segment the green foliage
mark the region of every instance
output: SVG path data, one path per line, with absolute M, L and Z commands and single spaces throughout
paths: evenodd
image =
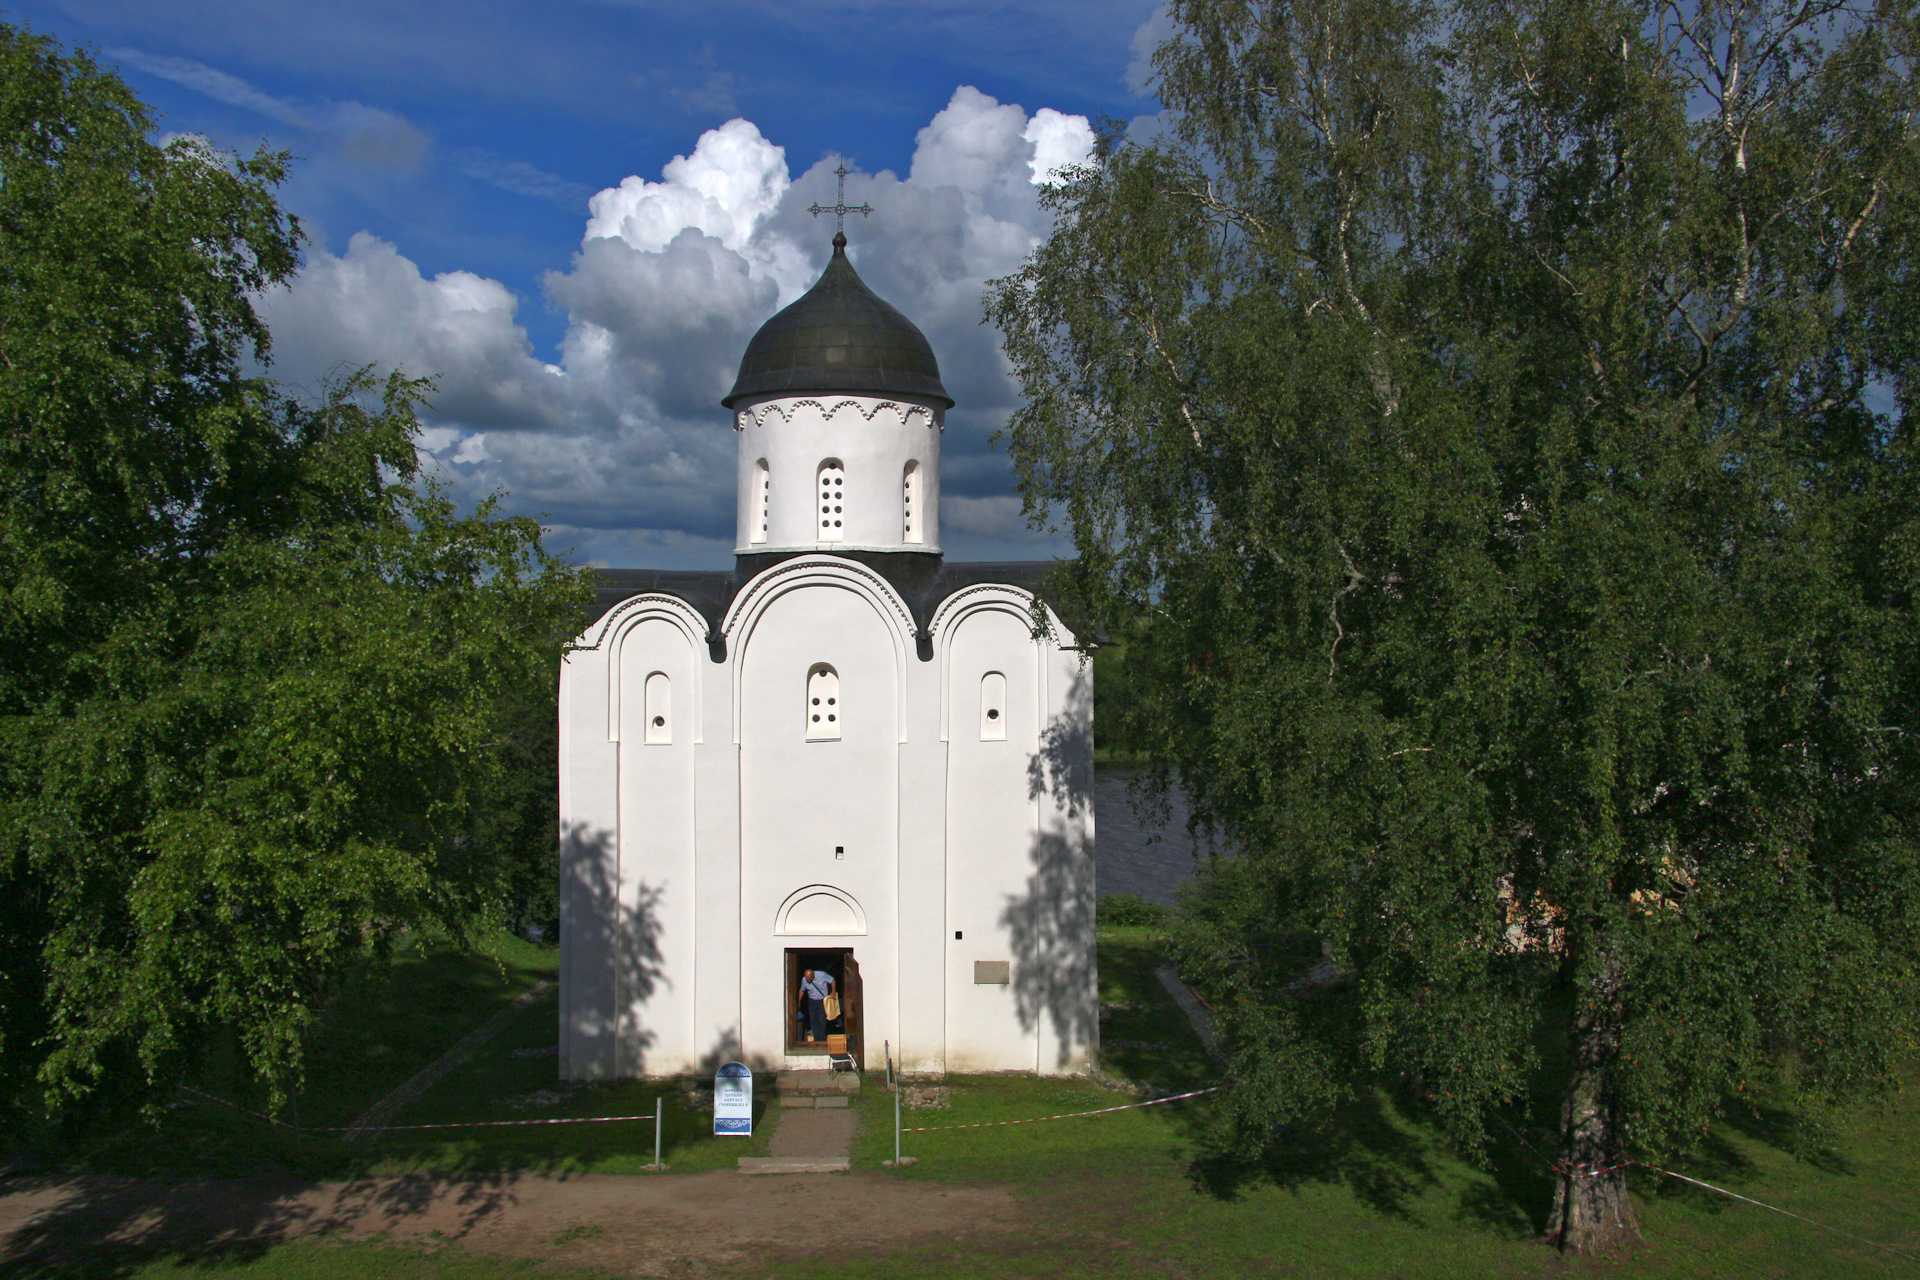
M 1920 526 L 1911 410 L 1919 390 L 1914 255 L 1920 192 L 1911 5 L 1174 0 L 1180 34 L 1156 55 L 1168 132 L 1147 142 L 1109 133 L 1096 160 L 1049 193 L 1058 230 L 988 301 L 1028 396 L 1007 434 L 1030 514 L 1064 513 L 1080 558 L 1064 588 L 1094 620 L 1130 630 L 1131 746 L 1173 763 L 1201 818 L 1227 830 L 1241 856 L 1217 864 L 1178 931 L 1184 973 L 1215 996 L 1230 1049 L 1238 1141 L 1258 1150 L 1279 1122 L 1328 1112 L 1381 1068 L 1417 1082 L 1454 1138 L 1474 1148 L 1536 1069 L 1562 1079 L 1561 1158 L 1579 1164 L 1686 1149 L 1731 1092 L 1774 1071 L 1807 1103 L 1883 1088 L 1913 1032 L 1920 911 L 1914 820 Z M 1337 999 L 1301 997 L 1287 929 L 1328 937 L 1347 983 Z
M 1171 912 L 1164 904 L 1134 893 L 1114 893 L 1100 896 L 1097 905 L 1097 924 L 1102 927 L 1165 927 Z
M 1139 677 L 1129 661 L 1125 633 L 1117 633 L 1093 651 L 1096 745 L 1097 759 L 1101 762 L 1142 762 L 1146 757 L 1135 747 L 1137 726 L 1141 722 Z
M 461 936 L 507 910 L 510 885 L 530 861 L 553 856 L 550 826 L 537 847 L 524 738 L 585 597 L 581 577 L 543 552 L 534 522 L 499 517 L 491 503 L 463 516 L 418 469 L 415 410 L 428 384 L 359 372 L 310 405 L 285 398 L 245 366 L 267 356 L 267 335 L 249 300 L 293 272 L 300 232 L 273 199 L 283 158 L 228 159 L 190 137 L 155 147 L 145 110 L 115 77 L 44 39 L 0 25 L 0 788 L 0 1106 L 15 1124 L 87 1095 L 99 1106 L 137 1103 L 219 1033 L 232 1033 L 277 1100 L 300 1079 L 302 1041 L 338 975 L 409 928 Z

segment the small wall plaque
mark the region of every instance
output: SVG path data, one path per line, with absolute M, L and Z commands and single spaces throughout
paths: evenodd
M 1010 961 L 975 961 L 974 966 L 974 984 L 979 985 L 1006 985 L 1010 983 Z

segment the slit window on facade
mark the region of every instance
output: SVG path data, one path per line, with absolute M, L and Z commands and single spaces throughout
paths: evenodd
M 753 491 L 752 508 L 749 514 L 750 524 L 750 543 L 763 543 L 767 541 L 770 522 L 770 472 L 767 460 L 763 458 L 756 461 Z
M 921 490 L 921 469 L 918 461 L 910 461 L 905 466 L 903 478 L 903 542 L 910 543 L 924 543 L 925 510 Z
M 839 739 L 842 735 L 843 716 L 837 672 L 830 665 L 818 664 L 810 670 L 807 678 L 806 725 L 805 737 L 809 740 Z
M 819 541 L 843 541 L 843 522 L 845 515 L 845 468 L 839 460 L 830 459 L 821 463 L 818 474 L 818 497 Z
M 653 672 L 645 681 L 643 703 L 645 718 L 644 742 L 650 744 L 668 744 L 672 742 L 672 723 L 670 679 L 664 672 Z
M 1005 740 L 1007 736 L 1007 682 L 1003 673 L 989 672 L 982 678 L 980 700 L 980 740 Z

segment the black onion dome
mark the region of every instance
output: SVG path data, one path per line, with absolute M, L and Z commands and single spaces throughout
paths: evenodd
M 942 384 L 932 347 L 912 322 L 865 286 L 846 256 L 844 234 L 835 235 L 833 256 L 818 282 L 807 293 L 766 322 L 747 345 L 736 382 L 722 404 L 731 409 L 736 401 L 766 396 L 810 392 L 906 395 L 953 405 Z

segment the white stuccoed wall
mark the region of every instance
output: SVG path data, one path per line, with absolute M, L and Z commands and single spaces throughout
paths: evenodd
M 945 684 L 944 733 L 948 743 L 946 998 L 946 1067 L 958 1071 L 1036 1070 L 1046 1074 L 1087 1070 L 1097 1043 L 1097 984 L 1094 963 L 1091 673 L 1069 647 L 1075 640 L 1049 611 L 1054 637 L 1036 640 L 1031 633 L 1031 597 L 1022 589 L 990 585 L 966 589 L 945 601 L 932 620 Z M 983 676 L 994 672 L 1006 677 L 1005 740 L 983 733 Z M 1003 987 L 975 982 L 975 961 L 1011 961 L 1011 982 Z
M 619 884 L 615 899 L 618 915 L 611 933 L 619 950 L 614 968 L 620 1033 L 613 1074 L 623 1077 L 648 1074 L 653 1057 L 681 1061 L 698 1054 L 693 1042 L 695 950 L 696 818 L 695 755 L 699 742 L 699 684 L 706 653 L 690 623 L 663 610 L 650 611 L 619 632 L 615 646 L 619 680 L 615 705 L 619 734 Z M 644 691 L 649 675 L 664 676 L 669 696 L 664 730 L 648 735 Z
M 764 399 L 740 404 L 735 415 L 738 444 L 736 553 L 805 550 L 939 551 L 939 462 L 944 410 L 932 403 L 903 398 L 825 394 Z M 833 458 L 844 464 L 848 505 L 839 541 L 821 540 L 815 479 L 821 462 Z M 902 510 L 903 477 L 908 462 L 919 462 L 922 493 L 914 523 L 919 542 L 906 542 Z M 764 541 L 752 541 L 760 520 L 755 468 L 762 458 L 768 463 L 771 502 Z
M 961 1071 L 1037 1069 L 1038 1040 L 1033 1028 L 1020 1024 L 1014 987 L 974 983 L 973 961 L 1013 960 L 1013 902 L 1022 886 L 1024 865 L 1039 836 L 1039 801 L 1029 795 L 1028 767 L 1037 750 L 1044 705 L 1039 648 L 1012 592 L 994 591 L 955 609 L 946 622 L 942 651 L 948 682 L 949 803 L 946 821 L 948 851 L 946 965 L 948 1067 Z M 1006 739 L 982 741 L 980 729 L 983 676 L 992 670 L 1007 677 Z
M 899 1043 L 896 886 L 899 878 L 897 769 L 909 663 L 914 663 L 910 615 L 882 578 L 859 567 L 809 556 L 774 567 L 743 593 L 730 620 L 739 709 L 741 849 L 742 1022 L 746 1043 L 771 1057 L 785 1055 L 784 950 L 789 947 L 852 947 L 863 971 L 867 1044 Z M 826 886 L 857 904 L 866 928 L 856 933 L 778 932 L 780 907 L 808 886 Z M 808 740 L 807 671 L 823 661 L 838 670 L 841 738 Z
M 784 949 L 851 946 L 864 974 L 868 1063 L 876 1067 L 885 1041 L 906 1071 L 1085 1071 L 1098 1044 L 1093 929 L 1091 677 L 1056 618 L 1052 638 L 1031 636 L 1029 593 L 1010 586 L 969 586 L 945 602 L 931 620 L 933 661 L 919 660 L 910 610 L 880 574 L 858 563 L 814 553 L 775 564 L 742 589 L 723 620 L 727 659 L 711 661 L 696 612 L 668 596 L 634 596 L 592 627 L 562 668 L 562 1071 L 569 1080 L 704 1072 L 729 1057 L 773 1067 L 784 1062 Z M 844 933 L 781 932 L 781 907 L 815 885 L 857 904 L 860 927 Z M 839 670 L 844 719 L 839 740 L 806 738 L 806 673 L 823 661 Z M 645 681 L 658 672 L 672 684 L 671 742 L 646 742 Z M 983 736 L 979 698 L 988 671 L 1007 679 L 1005 737 Z M 974 963 L 1009 961 L 1009 985 L 976 984 Z

